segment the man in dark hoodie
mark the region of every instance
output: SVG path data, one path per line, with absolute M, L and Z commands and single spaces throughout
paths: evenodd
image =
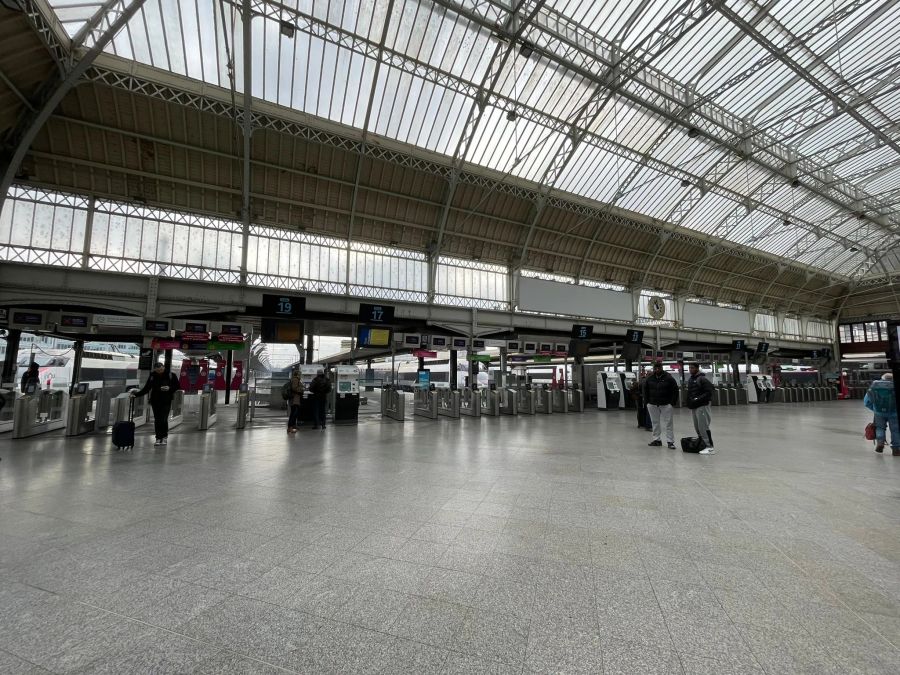
M 175 392 L 181 388 L 178 378 L 172 372 L 167 372 L 165 366 L 162 362 L 157 362 L 144 386 L 140 390 L 131 392 L 131 397 L 139 397 L 149 393 L 149 401 L 153 412 L 155 429 L 155 446 L 167 445 L 168 427 L 168 420 Z
M 664 371 L 662 362 L 656 362 L 653 366 L 653 372 L 644 380 L 643 395 L 652 424 L 652 439 L 648 446 L 662 446 L 661 436 L 664 428 L 666 433 L 667 447 L 675 450 L 673 418 L 673 410 L 679 395 L 678 385 L 672 375 Z
M 713 385 L 700 370 L 698 364 L 692 362 L 689 366 L 690 376 L 687 383 L 688 406 L 691 410 L 696 433 L 706 447 L 699 453 L 706 455 L 715 454 L 710 428 L 711 413 L 710 406 L 714 390 Z

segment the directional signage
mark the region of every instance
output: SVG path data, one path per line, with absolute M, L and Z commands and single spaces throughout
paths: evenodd
M 629 329 L 626 334 L 626 342 L 633 344 L 641 344 L 643 340 L 644 331 L 635 329 Z
M 746 340 L 742 339 L 732 340 L 732 351 L 746 351 Z
M 298 296 L 263 294 L 262 315 L 266 317 L 288 319 L 300 318 L 305 313 L 306 298 Z
M 360 322 L 368 324 L 391 324 L 394 320 L 394 306 L 375 304 L 360 303 L 358 318 Z
M 571 337 L 574 339 L 586 340 L 591 338 L 593 334 L 593 325 L 587 324 L 573 324 Z
M 469 361 L 480 362 L 490 362 L 492 357 L 488 354 L 469 354 Z

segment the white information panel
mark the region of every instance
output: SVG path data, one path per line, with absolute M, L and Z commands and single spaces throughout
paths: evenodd
M 580 316 L 632 322 L 634 318 L 631 293 L 614 291 L 570 284 L 543 280 L 520 276 L 518 281 L 519 285 L 519 307 L 524 310 L 564 315 Z
M 696 303 L 685 302 L 683 313 L 683 324 L 685 328 L 703 329 L 742 334 L 748 334 L 752 332 L 749 313 L 745 311 L 700 304 Z

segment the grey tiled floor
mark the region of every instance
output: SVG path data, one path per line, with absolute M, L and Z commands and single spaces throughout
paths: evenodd
M 178 429 L 166 449 L 154 449 L 145 433 L 133 454 L 110 453 L 107 438 L 0 441 L 0 673 L 279 673 L 781 673 L 900 673 L 900 459 L 874 454 L 861 438 L 867 415 L 855 401 L 713 410 L 720 454 L 705 458 L 648 446 L 631 412 L 510 419 L 415 421 L 403 425 L 369 419 L 359 425 L 287 437 L 281 427 L 265 426 L 237 433 L 223 426 L 206 435 Z M 677 413 L 677 431 L 689 433 L 689 416 Z

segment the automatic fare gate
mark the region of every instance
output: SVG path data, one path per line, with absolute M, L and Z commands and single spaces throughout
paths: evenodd
M 459 411 L 461 415 L 472 417 L 480 417 L 482 412 L 482 400 L 479 391 L 470 387 L 465 387 L 460 393 L 460 407 Z
M 13 439 L 24 438 L 63 428 L 66 424 L 67 402 L 68 396 L 66 392 L 59 390 L 39 390 L 33 383 L 26 390 L 22 396 L 16 397 L 14 404 L 13 419 Z
M 386 385 L 382 391 L 381 402 L 381 415 L 400 422 L 405 422 L 405 404 L 406 400 L 403 392 L 393 385 Z
M 105 431 L 110 425 L 110 417 L 112 396 L 108 389 L 103 388 L 89 389 L 88 383 L 81 383 L 76 386 L 68 402 L 68 410 L 66 418 L 66 436 L 74 436 L 94 432 Z

